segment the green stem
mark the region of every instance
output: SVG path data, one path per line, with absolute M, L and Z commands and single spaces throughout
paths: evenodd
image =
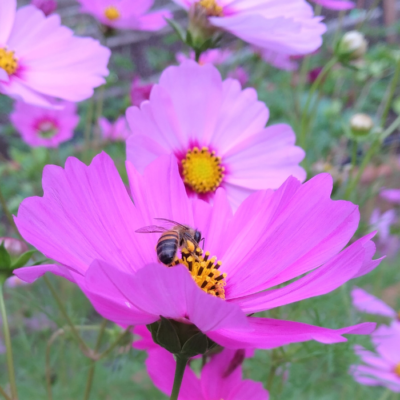
M 7 394 L 1 386 L 0 387 L 0 394 L 7 400 L 12 400 Z
M 90 354 L 90 350 L 87 346 L 86 344 L 80 336 L 75 326 L 69 317 L 65 308 L 55 289 L 46 275 L 45 274 L 43 278 L 54 298 L 61 312 L 61 313 L 69 326 L 74 337 L 80 345 L 85 354 Z
M 88 400 L 90 397 L 91 390 L 93 385 L 94 373 L 95 375 L 96 360 L 91 360 L 91 363 L 87 379 L 84 397 L 84 400 Z M 105 330 L 106 326 L 108 322 L 106 319 L 103 319 L 97 339 L 95 347 L 95 353 L 97 353 L 100 347 L 101 343 Z
M 177 400 L 179 395 L 179 393 L 185 370 L 188 360 L 188 358 L 177 355 L 176 358 L 176 367 L 174 381 L 171 395 L 170 400 Z
M 18 229 L 12 216 L 12 215 L 9 210 L 5 199 L 0 186 L 0 203 L 6 216 L 6 217 L 10 224 L 14 229 L 17 234 L 22 241 L 23 239 Z
M 356 140 L 353 140 L 352 147 L 351 167 L 352 172 L 356 164 L 357 160 L 357 158 L 358 144 Z
M 302 114 L 301 119 L 299 140 L 299 144 L 304 150 L 306 145 L 307 139 L 307 123 L 310 117 L 308 114 L 311 102 L 314 94 L 317 90 L 322 82 L 326 77 L 332 68 L 337 62 L 337 58 L 334 56 L 324 67 L 319 75 L 312 85 L 309 92 Z
M 382 395 L 379 399 L 380 400 L 387 400 L 393 392 L 391 390 L 387 389 L 388 390 L 384 391 Z
M 124 332 L 122 332 L 112 345 L 106 350 L 98 356 L 96 361 L 98 361 L 108 356 L 115 348 L 120 342 L 127 334 L 132 328 L 130 325 Z
M 55 332 L 52 335 L 48 341 L 46 346 L 45 359 L 45 364 L 46 366 L 45 371 L 46 383 L 46 387 L 48 398 L 49 400 L 53 400 L 52 391 L 52 378 L 50 362 L 50 353 L 51 347 L 56 340 L 59 336 L 64 335 L 65 332 L 64 329 L 60 329 Z
M 394 75 L 390 84 L 390 89 L 384 110 L 382 114 L 381 122 L 381 126 L 384 127 L 389 113 L 392 102 L 400 76 L 400 59 L 397 63 L 396 68 Z
M 10 385 L 11 395 L 12 400 L 16 400 L 18 399 L 16 383 L 13 360 L 12 348 L 11 339 L 8 322 L 4 299 L 3 286 L 4 282 L 0 282 L 0 311 L 2 319 L 4 340 L 6 348 L 6 355 L 8 372 Z

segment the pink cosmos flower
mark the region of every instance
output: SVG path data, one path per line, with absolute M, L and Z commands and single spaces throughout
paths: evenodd
M 160 10 L 152 12 L 148 12 L 154 2 L 153 0 L 143 0 L 132 2 L 132 0 L 78 0 L 82 6 L 81 11 L 90 14 L 96 18 L 104 25 L 117 29 L 127 29 L 149 31 L 155 31 L 163 28 L 166 24 L 166 18 L 172 18 L 172 14 L 166 10 Z
M 380 192 L 380 197 L 392 203 L 396 204 L 400 204 L 400 189 L 385 189 Z
M 54 0 L 31 0 L 31 4 L 39 9 L 47 16 L 54 12 L 57 8 L 57 2 Z
M 379 315 L 387 317 L 394 319 L 399 317 L 399 314 L 393 309 L 381 300 L 372 295 L 360 288 L 356 287 L 351 291 L 353 306 L 359 311 L 371 314 Z
M 390 258 L 394 258 L 400 249 L 400 238 L 396 235 L 391 234 L 390 230 L 391 226 L 397 221 L 396 211 L 392 209 L 385 212 L 381 214 L 379 209 L 374 209 L 371 215 L 370 220 L 370 225 L 372 229 L 377 231 L 378 235 L 377 240 L 377 246 L 380 253 L 385 255 Z
M 240 364 L 231 371 L 230 368 L 234 361 L 236 354 L 236 350 L 224 349 L 222 352 L 211 357 L 210 361 L 203 367 L 200 377 L 197 377 L 194 371 L 188 365 L 185 371 L 179 396 L 179 400 L 213 400 L 217 399 L 232 400 L 244 399 L 261 400 L 268 400 L 269 396 L 261 383 L 242 379 L 242 369 Z M 147 371 L 155 386 L 161 391 L 169 396 L 171 394 L 174 378 L 175 367 L 176 363 L 172 354 L 156 344 L 152 345 L 151 335 L 145 327 L 139 331 L 144 336 L 144 340 L 150 347 L 146 364 Z M 139 342 L 139 347 L 142 349 L 144 344 Z
M 309 0 L 317 4 L 319 4 L 326 8 L 334 10 L 347 10 L 352 9 L 356 6 L 353 2 L 344 0 Z
M 0 9 L 0 92 L 14 98 L 22 98 L 25 102 L 43 106 L 52 106 L 51 102 L 47 96 L 55 97 L 74 102 L 81 101 L 92 96 L 94 88 L 104 83 L 104 76 L 108 75 L 107 64 L 111 52 L 92 38 L 73 37 L 73 31 L 61 25 L 59 15 L 52 15 L 46 18 L 42 11 L 33 6 L 26 6 L 16 10 L 16 0 L 1 0 Z
M 113 141 L 124 141 L 129 136 L 130 132 L 127 126 L 126 120 L 124 116 L 120 116 L 114 123 L 109 122 L 105 117 L 101 117 L 98 122 L 100 128 L 101 134 L 103 139 Z
M 133 80 L 132 83 L 130 91 L 131 102 L 133 106 L 140 106 L 142 102 L 149 99 L 151 90 L 152 90 L 153 84 L 143 84 L 140 82 L 140 78 L 136 76 Z
M 213 198 L 218 187 L 225 188 L 231 204 L 236 208 L 249 194 L 258 189 L 277 188 L 291 175 L 303 181 L 307 173 L 298 165 L 304 157 L 304 151 L 294 145 L 296 137 L 290 125 L 280 124 L 264 128 L 269 116 L 269 111 L 265 104 L 257 100 L 256 90 L 249 88 L 242 90 L 238 81 L 231 79 L 223 81 L 216 67 L 210 64 L 202 66 L 188 59 L 180 65 L 167 68 L 162 74 L 159 81 L 152 89 L 149 101 L 142 104 L 140 108 L 134 107 L 129 108 L 126 114 L 132 133 L 127 142 L 127 159 L 132 162 L 139 171 L 143 172 L 146 166 L 162 154 L 174 154 L 180 164 L 181 173 L 190 194 L 208 200 Z
M 355 352 L 360 357 L 364 364 L 351 366 L 350 372 L 356 381 L 364 385 L 371 386 L 383 386 L 395 392 L 400 392 L 400 323 L 394 320 L 389 327 L 384 325 L 380 326 L 371 336 L 375 349 L 376 353 L 367 350 L 360 346 L 355 346 Z
M 21 101 L 17 101 L 14 105 L 13 113 L 10 115 L 10 119 L 16 129 L 21 135 L 23 140 L 30 146 L 58 147 L 59 144 L 68 140 L 73 137 L 74 130 L 78 124 L 79 118 L 75 104 L 68 102 L 59 102 L 55 104 L 63 108 L 51 109 L 45 108 L 25 103 Z
M 197 18 L 207 18 L 202 24 L 208 24 L 212 27 L 226 31 L 249 43 L 261 48 L 288 55 L 308 54 L 321 46 L 322 42 L 321 36 L 326 30 L 326 26 L 321 23 L 322 17 L 314 17 L 312 6 L 304 0 L 287 0 L 283 1 L 247 0 L 173 0 L 179 5 L 186 9 Z
M 258 53 L 263 60 L 275 67 L 282 70 L 290 71 L 294 71 L 298 69 L 298 64 L 292 59 L 290 55 L 284 54 L 274 51 L 267 49 L 259 49 L 255 48 L 256 53 Z
M 331 200 L 332 178 L 327 174 L 318 175 L 302 185 L 296 178 L 291 177 L 277 190 L 259 191 L 249 196 L 233 215 L 225 191 L 218 188 L 213 205 L 188 196 L 180 176 L 176 159 L 172 156 L 162 156 L 148 166 L 142 176 L 129 161 L 127 167 L 131 192 L 130 197 L 110 156 L 103 153 L 94 158 L 89 167 L 70 156 L 64 169 L 49 165 L 45 167 L 43 178 L 44 196 L 27 198 L 21 204 L 15 221 L 23 237 L 47 257 L 60 263 L 20 268 L 13 272 L 21 279 L 31 282 L 48 271 L 77 283 L 100 314 L 122 326 L 150 324 L 159 320 L 160 316 L 193 325 L 221 346 L 234 349 L 272 348 L 296 342 L 315 340 L 326 344 L 345 341 L 343 334 L 368 334 L 374 329 L 375 324 L 368 323 L 337 329 L 332 329 L 291 321 L 246 316 L 330 292 L 350 279 L 363 275 L 376 267 L 381 260 L 371 260 L 375 247 L 370 233 L 343 249 L 357 230 L 359 219 L 358 207 L 350 202 Z M 135 230 L 155 223 L 158 216 L 197 228 L 205 239 L 205 251 L 192 262 L 184 250 L 178 265 L 169 268 L 158 262 L 155 247 L 161 234 L 140 234 Z M 277 286 L 298 278 L 284 287 Z
M 233 52 L 228 49 L 211 49 L 204 52 L 200 55 L 199 62 L 200 65 L 204 65 L 209 63 L 215 65 L 223 64 L 228 59 L 232 56 Z M 184 61 L 189 59 L 191 60 L 195 60 L 195 52 L 190 50 L 189 57 L 185 53 L 180 52 L 176 54 L 176 59 L 179 63 L 183 63 Z

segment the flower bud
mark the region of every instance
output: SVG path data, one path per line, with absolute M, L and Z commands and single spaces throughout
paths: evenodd
M 55 0 L 31 0 L 31 4 L 43 11 L 43 13 L 47 16 L 54 12 L 57 8 L 57 4 Z
M 368 43 L 363 34 L 357 31 L 350 31 L 345 34 L 339 42 L 336 47 L 336 52 L 338 57 L 343 61 L 354 61 L 359 59 L 363 57 L 367 51 Z
M 28 246 L 27 245 L 24 241 L 18 239 L 7 237 L 0 237 L 0 244 L 3 243 L 4 247 L 12 258 L 17 257 L 18 257 L 29 250 Z
M 360 113 L 352 116 L 350 120 L 350 128 L 353 135 L 358 136 L 364 136 L 368 135 L 374 126 L 374 122 L 370 116 L 366 114 Z

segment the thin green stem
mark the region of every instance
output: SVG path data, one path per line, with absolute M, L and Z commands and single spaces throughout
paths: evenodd
M 388 96 L 386 100 L 386 102 L 384 110 L 382 114 L 381 122 L 381 126 L 384 127 L 389 113 L 392 102 L 398 83 L 400 75 L 400 60 L 398 61 L 397 62 L 396 69 L 394 75 L 390 84 L 390 88 Z
M 68 315 L 66 310 L 64 306 L 55 289 L 46 275 L 45 274 L 43 278 L 54 298 L 59 308 L 61 313 L 69 326 L 74 337 L 80 345 L 85 353 L 86 354 L 90 354 L 90 350 L 86 344 L 80 336 L 75 326 Z
M 353 140 L 352 147 L 351 167 L 352 171 L 353 171 L 354 168 L 356 164 L 357 160 L 357 158 L 358 144 L 356 140 Z
M 375 0 L 375 1 L 371 6 L 366 15 L 364 19 L 360 21 L 356 27 L 356 30 L 361 31 L 364 25 L 370 18 L 375 9 L 378 7 L 382 0 Z
M 400 125 L 400 117 L 399 115 L 388 128 L 383 132 L 381 136 L 381 140 L 383 140 L 387 137 L 391 135 Z
M 188 360 L 186 357 L 176 356 L 176 367 L 173 386 L 172 391 L 170 398 L 170 400 L 177 400 L 179 395 L 179 393 L 185 370 Z
M 3 286 L 4 282 L 0 282 L 0 311 L 2 319 L 4 340 L 6 348 L 6 354 L 7 366 L 9 378 L 11 394 L 11 399 L 16 400 L 18 399 L 14 367 L 12 349 L 11 339 L 8 322 L 4 299 Z
M 20 239 L 23 240 L 23 239 L 18 229 L 12 216 L 12 215 L 9 210 L 5 199 L 0 186 L 0 203 L 6 216 L 6 217 L 10 224 L 13 228 Z
M 0 385 L 0 394 L 7 400 L 12 400 L 4 390 Z
M 337 58 L 334 56 L 324 67 L 319 75 L 312 85 L 309 92 L 302 114 L 301 119 L 299 141 L 299 145 L 305 149 L 307 138 L 307 132 L 308 122 L 311 116 L 308 115 L 311 102 L 315 93 L 320 86 L 320 85 L 329 73 L 332 68 L 337 62 Z
M 129 326 L 124 332 L 122 332 L 111 346 L 97 357 L 97 361 L 106 357 L 109 355 L 127 334 L 131 329 L 133 327 Z
M 84 396 L 84 400 L 89 400 L 93 383 L 93 382 L 95 371 L 96 364 L 97 360 L 91 360 L 91 363 L 87 379 L 85 391 Z M 100 347 L 102 339 L 104 335 L 105 329 L 108 322 L 105 318 L 103 321 L 100 327 L 94 351 L 97 353 Z
M 49 400 L 53 400 L 52 391 L 52 377 L 50 363 L 50 353 L 51 347 L 56 340 L 59 336 L 64 335 L 65 332 L 64 329 L 60 329 L 55 332 L 52 335 L 48 341 L 46 346 L 45 361 L 46 369 L 45 367 L 46 387 L 48 398 Z

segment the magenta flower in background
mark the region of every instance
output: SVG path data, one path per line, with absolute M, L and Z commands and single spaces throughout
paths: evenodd
M 399 318 L 399 314 L 392 308 L 380 299 L 379 299 L 360 288 L 356 287 L 351 291 L 353 306 L 359 311 L 371 314 L 379 315 L 387 317 L 394 319 Z
M 57 2 L 54 0 L 31 0 L 31 4 L 39 9 L 47 16 L 54 12 L 57 8 Z
M 342 0 L 309 0 L 324 7 L 329 9 L 336 10 L 349 10 L 354 8 L 355 6 L 354 2 L 350 1 Z
M 239 66 L 234 69 L 229 71 L 227 76 L 230 78 L 234 79 L 238 81 L 242 87 L 246 85 L 247 84 L 249 80 L 249 76 L 245 69 L 242 67 Z
M 371 386 L 383 386 L 395 392 L 400 392 L 400 323 L 393 321 L 390 326 L 381 325 L 371 336 L 375 349 L 376 353 L 367 350 L 360 346 L 355 346 L 354 350 L 361 359 L 364 364 L 351 366 L 350 371 L 356 381 L 364 385 Z
M 180 400 L 213 400 L 217 399 L 232 400 L 244 399 L 261 400 L 268 400 L 269 396 L 261 383 L 242 379 L 242 369 L 240 364 L 234 366 L 237 351 L 229 349 L 225 349 L 220 353 L 212 356 L 202 370 L 199 378 L 188 365 L 185 371 L 179 397 Z M 171 394 L 174 378 L 174 374 L 176 363 L 172 354 L 152 341 L 151 335 L 147 329 L 142 327 L 137 327 L 134 332 L 144 338 L 139 342 L 134 342 L 133 346 L 137 348 L 148 350 L 148 357 L 146 361 L 146 365 L 147 371 L 154 384 L 157 388 L 168 396 Z
M 154 2 L 153 0 L 137 0 L 133 2 L 132 0 L 78 0 L 81 5 L 81 11 L 90 14 L 100 21 L 104 25 L 117 29 L 124 29 L 150 31 L 155 31 L 163 28 L 166 24 L 165 18 L 172 18 L 172 14 L 167 10 L 160 10 L 148 12 Z
M 374 329 L 375 324 L 368 323 L 337 329 L 331 329 L 291 321 L 254 317 L 248 315 L 330 292 L 349 280 L 365 274 L 377 266 L 381 260 L 371 260 L 375 247 L 370 234 L 356 241 L 343 250 L 357 229 L 359 218 L 358 207 L 348 201 L 331 201 L 332 179 L 328 174 L 318 175 L 303 185 L 292 176 L 277 190 L 258 191 L 247 198 L 233 215 L 225 190 L 218 189 L 212 205 L 197 199 L 189 199 L 173 156 L 162 156 L 149 165 L 142 176 L 129 161 L 127 167 L 132 199 L 128 193 L 110 157 L 103 153 L 94 158 L 89 167 L 71 156 L 67 161 L 65 169 L 49 165 L 45 167 L 43 177 L 44 196 L 27 198 L 21 204 L 15 221 L 22 236 L 47 257 L 60 263 L 20 268 L 13 272 L 21 279 L 30 282 L 47 272 L 52 272 L 78 284 L 100 314 L 122 326 L 148 324 L 158 321 L 161 316 L 194 325 L 212 340 L 224 347 L 235 349 L 273 348 L 291 343 L 315 340 L 326 344 L 345 341 L 343 334 L 368 334 Z M 135 230 L 155 223 L 157 217 L 170 219 L 199 229 L 205 238 L 206 250 L 191 266 L 184 252 L 180 256 L 180 265 L 168 268 L 158 262 L 155 247 L 160 234 L 140 234 Z M 280 289 L 275 287 L 299 277 Z
M 396 204 L 400 204 L 400 189 L 382 189 L 380 193 L 380 197 L 392 203 Z
M 158 84 L 154 85 L 148 102 L 144 102 L 140 107 L 130 107 L 126 114 L 132 133 L 127 142 L 127 158 L 142 173 L 146 166 L 161 155 L 174 154 L 179 163 L 182 176 L 189 194 L 211 201 L 219 187 L 226 189 L 229 200 L 235 209 L 252 192 L 259 189 L 277 188 L 291 175 L 303 181 L 306 176 L 304 169 L 298 165 L 304 157 L 304 151 L 294 145 L 296 138 L 292 128 L 284 123 L 264 128 L 269 116 L 269 111 L 263 102 L 257 101 L 257 92 L 250 88 L 242 90 L 239 82 L 232 79 L 223 80 L 216 67 L 210 64 L 202 66 L 188 59 L 179 66 L 168 67 L 162 74 Z
M 62 26 L 58 15 L 52 15 L 46 18 L 42 11 L 31 5 L 20 8 L 16 12 L 16 0 L 1 0 L 0 11 L 0 93 L 23 100 L 28 103 L 44 106 L 51 106 L 52 102 L 47 96 L 55 97 L 74 102 L 85 100 L 92 96 L 94 88 L 104 83 L 104 78 L 108 73 L 107 65 L 110 54 L 110 50 L 102 46 L 99 42 L 91 38 L 82 38 L 73 36 L 73 31 L 66 27 Z
M 318 77 L 321 73 L 323 69 L 322 67 L 317 67 L 308 72 L 308 83 L 312 84 L 313 83 L 315 82 Z
M 109 122 L 105 117 L 101 117 L 98 122 L 100 128 L 101 134 L 103 139 L 113 141 L 125 141 L 128 136 L 129 136 L 130 132 L 127 126 L 126 120 L 124 116 L 120 116 L 114 123 Z
M 250 2 L 246 0 L 173 0 L 179 5 L 188 10 L 190 14 L 198 16 L 194 18 L 204 17 L 208 19 L 200 24 L 207 24 L 211 27 L 227 31 L 245 41 L 258 47 L 287 55 L 297 55 L 311 53 L 322 45 L 322 34 L 326 31 L 326 27 L 321 21 L 323 17 L 315 17 L 311 5 L 304 0 L 295 0 L 275 1 L 255 0 Z
M 137 76 L 133 79 L 130 91 L 131 102 L 133 106 L 135 106 L 139 107 L 143 101 L 148 100 L 150 96 L 151 91 L 154 84 L 145 84 L 141 83 L 140 78 Z
M 215 65 L 223 64 L 225 62 L 232 56 L 233 52 L 229 49 L 211 49 L 204 52 L 200 54 L 199 63 L 200 65 L 204 65 L 209 63 Z M 176 59 L 179 63 L 183 63 L 185 61 L 189 59 L 191 60 L 195 60 L 195 52 L 190 50 L 189 56 L 181 52 L 176 54 Z
M 50 109 L 41 107 L 25 103 L 21 101 L 17 101 L 14 105 L 14 109 L 10 117 L 10 119 L 16 130 L 20 133 L 23 140 L 29 145 L 35 147 L 39 146 L 50 147 L 58 147 L 59 144 L 68 140 L 73 137 L 74 130 L 78 124 L 79 120 L 76 104 L 68 102 L 57 102 L 56 105 L 62 108 Z
M 292 71 L 297 70 L 298 66 L 297 62 L 292 59 L 290 55 L 285 54 L 267 49 L 260 49 L 254 48 L 255 52 L 265 61 L 269 64 L 279 69 L 288 71 Z

